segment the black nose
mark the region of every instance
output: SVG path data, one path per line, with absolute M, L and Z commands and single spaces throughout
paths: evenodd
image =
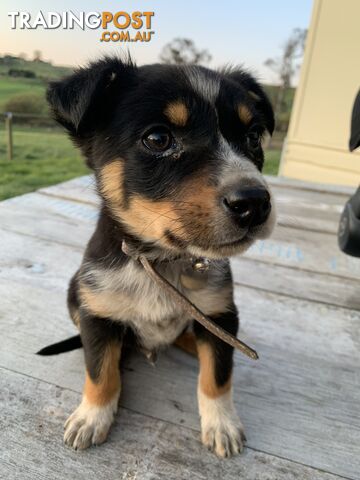
M 271 210 L 270 194 L 264 187 L 244 187 L 243 188 L 235 189 L 226 194 L 223 199 L 225 207 L 234 217 L 241 228 L 259 225 L 265 222 L 269 215 Z

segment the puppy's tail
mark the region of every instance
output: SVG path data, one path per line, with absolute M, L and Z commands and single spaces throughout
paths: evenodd
M 37 352 L 38 355 L 47 356 L 54 355 L 71 351 L 82 347 L 82 342 L 79 334 L 64 340 L 45 347 Z

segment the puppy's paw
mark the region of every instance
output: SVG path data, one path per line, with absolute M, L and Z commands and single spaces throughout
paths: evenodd
M 242 453 L 245 440 L 246 440 L 241 422 L 238 418 L 233 419 L 223 418 L 220 423 L 214 422 L 201 422 L 204 423 L 202 430 L 202 443 L 210 450 L 215 452 L 220 457 L 225 458 Z
M 216 453 L 220 457 L 225 458 L 242 453 L 246 439 L 243 426 L 232 404 L 231 398 L 228 393 L 223 396 L 215 399 L 208 398 L 204 395 L 199 399 L 201 420 L 201 433 L 202 443 L 210 450 Z
M 90 405 L 84 398 L 80 405 L 69 417 L 64 426 L 64 440 L 65 444 L 79 450 L 85 449 L 92 445 L 99 445 L 105 441 L 114 418 L 117 406 L 117 402 L 112 402 L 105 406 L 98 406 Z

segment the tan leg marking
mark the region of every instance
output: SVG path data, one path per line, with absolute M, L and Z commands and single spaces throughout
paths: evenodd
M 193 332 L 184 332 L 175 340 L 174 345 L 193 356 L 197 356 L 197 348 L 195 336 Z
M 208 343 L 199 341 L 197 344 L 197 347 L 200 365 L 199 381 L 199 385 L 202 392 L 208 397 L 213 399 L 219 397 L 231 389 L 231 377 L 223 386 L 218 386 L 216 382 L 215 375 L 215 362 L 213 350 Z
M 92 445 L 97 445 L 103 443 L 106 439 L 114 418 L 117 409 L 120 392 L 120 384 L 119 363 L 121 347 L 119 343 L 114 342 L 108 346 L 105 352 L 98 379 L 94 381 L 87 372 L 86 375 L 84 393 L 81 403 L 68 419 L 65 424 L 64 438 L 64 442 L 75 449 L 85 449 Z
M 201 436 L 203 444 L 209 449 L 213 451 L 219 456 L 224 458 L 240 453 L 243 449 L 243 442 L 245 438 L 243 431 L 243 427 L 237 415 L 232 399 L 231 378 L 224 385 L 220 386 L 216 385 L 215 372 L 215 363 L 214 354 L 211 347 L 204 342 L 199 341 L 197 345 L 200 364 L 200 369 L 198 385 L 198 399 L 199 411 L 201 419 Z
M 108 344 L 104 356 L 103 361 L 98 379 L 95 381 L 91 379 L 90 375 L 86 372 L 84 391 L 84 395 L 87 399 L 89 403 L 99 406 L 107 405 L 115 396 L 118 396 L 120 389 L 120 375 L 119 371 L 120 351 L 120 346 L 118 343 Z

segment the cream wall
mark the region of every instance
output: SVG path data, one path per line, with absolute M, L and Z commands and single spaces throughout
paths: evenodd
M 287 139 L 283 152 L 280 169 L 280 175 L 317 182 L 350 185 L 358 185 L 360 181 L 360 152 L 349 153 L 348 146 L 352 105 L 357 92 L 360 88 L 360 0 L 315 0 L 298 89 L 296 93 Z

